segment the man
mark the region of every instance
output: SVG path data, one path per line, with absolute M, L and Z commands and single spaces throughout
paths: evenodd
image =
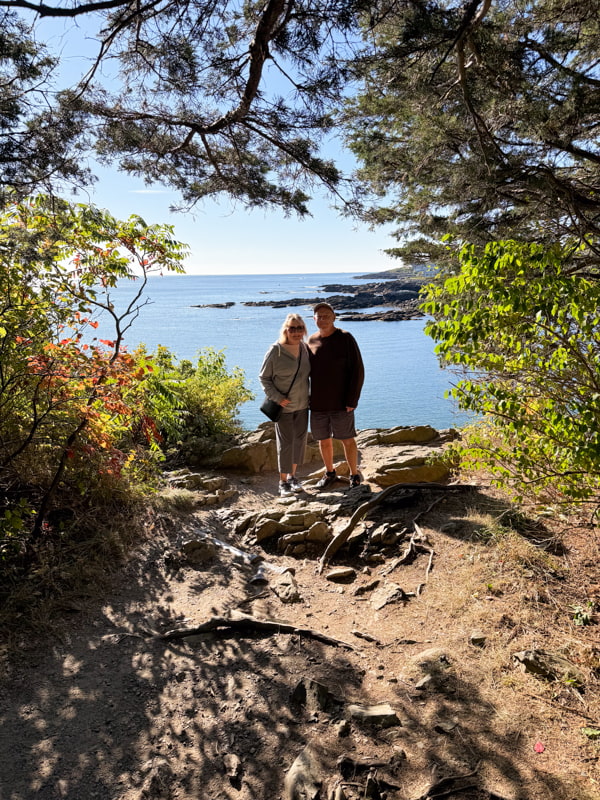
M 364 367 L 360 351 L 356 341 L 350 333 L 335 327 L 335 312 L 332 306 L 324 301 L 314 305 L 313 312 L 318 331 L 310 336 L 307 343 L 309 349 L 311 369 L 310 409 L 311 413 L 311 432 L 318 442 L 326 473 L 317 484 L 317 488 L 324 489 L 336 481 L 337 477 L 333 462 L 333 438 L 341 440 L 350 472 L 350 487 L 360 486 L 361 477 L 358 471 L 358 452 L 357 448 L 354 411 L 358 404 L 364 380 Z

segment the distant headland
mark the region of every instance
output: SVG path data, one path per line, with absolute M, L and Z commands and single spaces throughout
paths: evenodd
M 245 301 L 241 304 L 248 306 L 266 306 L 274 308 L 314 305 L 319 302 L 327 302 L 336 310 L 338 321 L 393 321 L 413 319 L 424 316 L 419 307 L 419 294 L 422 287 L 430 280 L 431 276 L 402 268 L 382 272 L 356 276 L 357 280 L 374 279 L 371 283 L 357 285 L 347 284 L 327 284 L 320 287 L 326 294 L 315 297 L 298 297 L 282 300 Z M 196 306 L 201 307 L 228 308 L 234 303 L 220 303 L 212 305 Z M 378 309 L 372 312 L 366 313 L 361 309 Z

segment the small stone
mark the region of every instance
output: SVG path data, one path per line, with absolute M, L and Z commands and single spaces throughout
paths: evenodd
M 226 775 L 231 778 L 235 778 L 239 777 L 241 770 L 241 761 L 237 755 L 228 753 L 224 755 L 223 760 Z
M 299 800 L 299 798 L 319 798 L 323 780 L 323 771 L 317 749 L 308 744 L 295 760 L 285 776 L 283 800 Z
M 355 579 L 356 575 L 356 571 L 352 568 L 348 567 L 339 567 L 331 570 L 326 574 L 326 579 L 333 582 L 349 582 Z
M 486 645 L 487 638 L 486 634 L 479 630 L 475 630 L 470 633 L 469 640 L 470 644 L 482 648 Z
M 332 538 L 332 532 L 330 526 L 326 523 L 322 521 L 319 521 L 312 524 L 306 533 L 306 540 L 310 542 L 323 543 L 328 543 Z
M 433 678 L 431 674 L 427 674 L 415 684 L 415 689 L 422 691 L 432 687 L 433 685 Z
M 379 586 L 380 582 L 380 578 L 376 578 L 371 581 L 365 584 L 356 587 L 356 588 L 353 592 L 353 596 L 360 596 L 375 590 Z
M 369 723 L 385 727 L 399 726 L 401 723 L 394 709 L 388 704 L 384 703 L 370 706 L 366 706 L 362 704 L 351 704 L 347 706 L 347 711 L 351 718 L 355 719 L 362 722 Z
M 522 665 L 523 670 L 549 680 L 566 679 L 580 685 L 585 684 L 585 676 L 579 668 L 561 655 L 537 649 L 513 653 L 513 659 Z
M 406 596 L 404 590 L 397 584 L 393 582 L 389 582 L 377 589 L 373 594 L 371 598 L 371 605 L 375 610 L 379 610 L 388 604 L 405 600 Z
M 300 602 L 301 598 L 296 581 L 291 573 L 287 572 L 277 577 L 276 582 L 272 586 L 273 590 L 283 603 L 293 603 Z
M 443 532 L 453 532 L 457 530 L 459 526 L 456 522 L 451 521 L 444 524 L 440 527 L 440 531 Z
M 452 732 L 457 726 L 457 722 L 451 721 L 440 721 L 434 726 L 434 730 L 439 733 L 446 734 L 446 735 Z
M 276 520 L 268 519 L 257 523 L 254 530 L 254 534 L 257 544 L 267 539 L 272 537 L 282 530 L 280 523 Z
M 189 562 L 193 564 L 201 564 L 211 560 L 216 555 L 217 549 L 216 545 L 209 540 L 192 540 L 182 544 L 182 550 Z

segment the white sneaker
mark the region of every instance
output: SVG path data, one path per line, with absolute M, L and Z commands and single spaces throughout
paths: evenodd
M 298 493 L 303 491 L 302 481 L 301 483 L 296 476 L 289 476 L 287 483 L 290 485 L 292 492 Z
M 289 481 L 279 481 L 279 497 L 288 497 L 292 496 L 293 492 L 292 488 Z

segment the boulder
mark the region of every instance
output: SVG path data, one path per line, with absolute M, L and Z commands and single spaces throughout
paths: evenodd
M 416 443 L 414 444 L 433 442 L 439 435 L 438 431 L 432 427 L 427 425 L 419 426 L 400 426 L 389 429 L 378 429 L 362 431 L 357 438 L 358 446 L 385 445 L 404 443 Z
M 222 453 L 219 465 L 221 468 L 253 473 L 277 470 L 277 463 L 275 442 L 271 440 L 265 441 L 249 442 L 227 449 Z
M 379 464 L 370 479 L 380 486 L 385 487 L 392 485 L 404 483 L 439 482 L 446 480 L 450 477 L 450 471 L 447 466 L 440 461 L 433 460 L 436 451 L 426 447 L 418 447 L 414 448 L 406 448 L 401 452 L 396 454 L 394 459 Z
M 223 450 L 218 464 L 218 468 L 251 473 L 255 473 L 278 470 L 274 422 L 266 422 L 260 424 L 257 429 L 244 435 L 238 444 Z M 318 444 L 309 433 L 304 460 L 304 464 L 322 463 Z M 343 456 L 343 447 L 339 441 L 334 440 L 334 453 L 336 457 Z

